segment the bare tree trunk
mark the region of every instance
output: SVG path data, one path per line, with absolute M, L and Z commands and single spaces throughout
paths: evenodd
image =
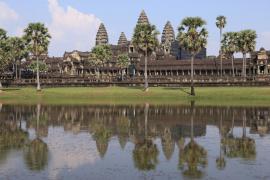
M 232 74 L 234 78 L 235 76 L 234 63 L 234 56 L 232 54 L 231 58 L 232 68 L 232 73 L 234 74 Z
M 3 87 L 1 81 L 0 82 L 0 89 L 4 88 Z
M 19 79 L 21 79 L 21 59 L 19 62 Z
M 147 49 L 146 47 L 145 56 L 145 68 L 144 72 L 145 80 L 144 91 L 146 91 L 146 93 L 149 89 L 148 83 L 147 68 L 148 56 Z
M 221 43 L 222 39 L 222 28 L 220 28 L 220 75 L 222 78 L 223 74 L 223 68 L 222 55 L 222 50 L 221 45 L 222 47 Z
M 123 82 L 123 73 L 124 69 L 122 69 L 121 72 L 121 79 Z
M 242 73 L 245 81 L 246 79 L 246 53 L 243 53 L 243 66 Z
M 96 73 L 98 82 L 100 79 L 100 77 L 99 68 L 96 68 Z
M 196 55 L 192 54 L 191 61 L 191 95 L 194 96 L 195 96 L 194 83 L 194 56 Z
M 41 91 L 40 83 L 39 72 L 39 60 L 38 56 L 36 56 L 37 60 L 37 91 Z
M 18 78 L 18 66 L 15 60 L 15 73 L 16 81 Z

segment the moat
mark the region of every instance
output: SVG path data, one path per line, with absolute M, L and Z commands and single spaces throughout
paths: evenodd
M 191 102 L 190 105 L 171 105 L 157 106 L 145 103 L 141 105 L 87 105 L 83 106 L 59 105 L 16 105 L 0 104 L 0 179 L 26 179 L 30 180 L 43 179 L 150 179 L 264 179 L 270 179 L 270 155 L 270 107 L 233 107 L 197 106 L 195 102 Z

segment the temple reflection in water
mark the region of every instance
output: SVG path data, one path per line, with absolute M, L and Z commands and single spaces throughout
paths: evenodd
M 220 107 L 211 107 L 195 106 L 192 102 L 190 106 L 157 106 L 146 104 L 142 105 L 118 106 L 109 105 L 67 106 L 27 105 L 2 105 L 0 115 L 0 168 L 7 160 L 7 154 L 11 151 L 15 150 L 22 151 L 25 165 L 29 170 L 38 172 L 43 170 L 47 167 L 50 160 L 50 147 L 48 143 L 49 128 L 62 127 L 65 133 L 71 133 L 75 135 L 82 133 L 87 133 L 95 143 L 99 155 L 101 160 L 105 160 L 110 149 L 110 143 L 113 139 L 119 142 L 120 151 L 124 151 L 128 142 L 133 145 L 132 151 L 129 153 L 132 158 L 134 168 L 140 171 L 148 171 L 155 170 L 160 162 L 160 157 L 163 155 L 166 161 L 170 161 L 176 152 L 178 160 L 177 168 L 185 176 L 198 178 L 203 177 L 209 163 L 209 156 L 208 149 L 201 139 L 208 133 L 215 133 L 207 131 L 209 127 L 214 127 L 218 130 L 215 136 L 219 139 L 219 143 L 218 147 L 219 155 L 215 157 L 215 165 L 217 170 L 224 170 L 231 159 L 239 158 L 243 160 L 255 161 L 257 154 L 255 141 L 250 135 L 257 134 L 262 138 L 270 133 L 270 108 Z

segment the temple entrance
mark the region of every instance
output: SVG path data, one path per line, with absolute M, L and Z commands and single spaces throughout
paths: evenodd
M 265 74 L 265 69 L 266 65 L 261 65 L 257 68 L 260 68 L 257 70 L 259 70 L 258 74 Z

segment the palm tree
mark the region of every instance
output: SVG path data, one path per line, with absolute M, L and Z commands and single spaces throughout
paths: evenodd
M 178 30 L 179 31 L 178 38 L 181 47 L 191 53 L 191 95 L 195 97 L 194 82 L 194 70 L 193 66 L 195 57 L 202 49 L 206 47 L 207 41 L 208 33 L 204 26 L 206 23 L 204 20 L 199 17 L 188 17 L 184 19 L 183 20 Z
M 48 52 L 48 48 L 50 41 L 51 36 L 50 35 L 48 30 L 43 23 L 30 23 L 26 29 L 24 31 L 24 38 L 26 41 L 28 49 L 31 53 L 36 59 L 37 69 L 37 90 L 39 91 L 41 90 L 39 76 L 39 60 L 41 55 L 46 53 Z
M 231 58 L 232 69 L 233 77 L 235 77 L 234 62 L 234 53 L 238 51 L 237 40 L 238 42 L 238 33 L 236 32 L 228 32 L 224 34 L 221 43 L 222 44 L 221 47 L 222 52 L 227 56 Z
M 144 90 L 147 91 L 148 91 L 149 88 L 148 83 L 147 70 L 148 56 L 155 50 L 159 43 L 157 37 L 157 36 L 159 33 L 154 25 L 146 24 L 138 24 L 135 28 L 132 40 L 132 42 L 135 47 L 139 52 L 140 53 L 144 55 L 145 61 L 145 66 L 144 71 L 145 81 Z
M 252 52 L 255 51 L 256 44 L 256 40 L 257 36 L 256 31 L 252 30 L 244 30 L 239 32 L 238 42 L 239 52 L 241 52 L 243 55 L 243 64 L 242 75 L 244 78 L 245 81 L 246 79 L 246 56 L 247 54 Z
M 110 47 L 107 45 L 97 45 L 99 46 L 95 46 L 91 51 L 89 61 L 90 64 L 95 67 L 95 70 L 97 75 L 98 81 L 99 79 L 99 68 L 104 66 L 110 60 L 112 56 L 112 52 Z
M 121 54 L 117 57 L 117 61 L 116 63 L 117 67 L 119 67 L 121 71 L 121 80 L 123 80 L 123 73 L 124 69 L 125 69 L 129 66 L 130 62 L 129 58 L 127 54 Z
M 18 74 L 17 61 L 19 61 L 21 66 L 21 60 L 24 58 L 26 58 L 28 53 L 27 52 L 26 44 L 24 40 L 24 39 L 17 37 L 11 37 L 9 38 L 8 38 L 7 42 L 11 48 L 9 52 L 10 54 L 10 56 L 14 63 L 13 66 L 13 71 L 15 71 L 15 75 L 16 79 L 18 78 Z M 19 74 L 21 74 L 20 72 Z
M 226 25 L 227 24 L 226 19 L 226 17 L 224 16 L 218 16 L 216 19 L 216 25 L 218 29 L 219 27 L 220 33 L 220 74 L 222 77 L 223 73 L 223 69 L 222 65 L 223 65 L 222 61 L 222 57 L 223 53 L 221 46 L 222 46 L 222 31 Z

